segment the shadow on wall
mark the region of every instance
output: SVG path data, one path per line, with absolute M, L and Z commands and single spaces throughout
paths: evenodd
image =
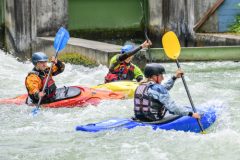
M 4 24 L 1 24 L 0 27 L 0 49 L 3 49 L 4 51 L 5 46 L 5 42 L 4 41 L 5 37 L 5 33 Z

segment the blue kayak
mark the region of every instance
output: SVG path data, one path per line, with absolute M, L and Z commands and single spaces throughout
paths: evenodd
M 194 132 L 198 133 L 201 132 L 201 131 L 196 119 L 188 116 L 178 116 L 170 114 L 167 114 L 162 120 L 155 122 L 142 122 L 138 121 L 128 118 L 115 118 L 96 123 L 84 125 L 80 125 L 76 127 L 76 131 L 95 132 L 101 131 L 108 130 L 131 129 L 140 126 L 150 126 L 154 130 L 158 129 L 171 130 L 190 132 Z M 214 109 L 209 107 L 206 111 L 197 110 L 199 111 L 197 112 L 201 114 L 201 122 L 203 126 L 204 130 L 206 129 L 214 123 L 216 119 L 216 113 Z

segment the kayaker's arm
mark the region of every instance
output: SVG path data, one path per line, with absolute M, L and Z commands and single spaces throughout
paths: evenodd
M 142 81 L 144 76 L 140 68 L 137 66 L 133 64 L 134 66 L 134 77 L 138 83 L 139 82 Z
M 162 85 L 168 90 L 170 90 L 174 85 L 176 78 L 174 76 L 171 78 L 165 83 Z
M 117 60 L 120 62 L 121 62 L 132 56 L 142 49 L 142 48 L 141 44 L 140 46 L 136 48 L 130 52 L 129 52 L 119 55 Z
M 143 48 L 147 48 L 152 45 L 151 41 L 149 40 L 147 40 L 143 42 L 140 46 L 129 52 L 127 52 L 123 54 L 120 55 L 117 60 L 120 62 L 121 62 L 132 56 L 142 49 Z
M 27 90 L 28 90 L 28 94 L 31 95 L 35 96 L 34 97 L 34 98 L 39 99 L 39 93 L 41 86 L 42 88 L 41 80 L 37 75 L 33 74 L 29 74 L 27 77 L 25 82 Z
M 53 70 L 52 75 L 55 76 L 63 72 L 65 68 L 65 64 L 59 60 L 57 60 L 57 63 L 53 65 Z
M 162 85 L 154 85 L 153 87 L 149 88 L 149 92 L 152 96 L 153 98 L 157 100 L 163 104 L 164 104 L 164 106 L 170 113 L 182 116 L 191 116 L 193 115 L 192 111 L 189 111 L 189 109 L 184 107 L 177 106 L 173 100 L 171 98 L 166 88 Z
M 167 81 L 164 85 L 164 87 L 168 90 L 170 90 L 173 86 L 175 82 L 176 79 L 181 77 L 184 73 L 181 69 L 179 69 L 175 72 L 177 73 L 173 76 L 172 77 L 172 78 Z
M 170 94 L 163 94 L 161 95 L 162 94 L 158 95 L 162 98 L 159 98 L 162 100 L 159 102 L 163 103 L 167 110 L 171 113 L 182 116 L 191 116 L 194 114 L 190 111 L 188 111 L 190 110 L 184 107 L 177 106 L 175 102 L 173 101 L 169 95 Z

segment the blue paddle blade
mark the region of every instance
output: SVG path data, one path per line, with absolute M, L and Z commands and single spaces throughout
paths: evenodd
M 32 115 L 35 116 L 38 112 L 39 111 L 41 110 L 37 107 L 38 108 L 34 108 L 32 111 Z
M 56 53 L 57 53 L 63 49 L 63 47 L 64 49 L 69 39 L 70 38 L 69 33 L 65 28 L 61 27 L 56 34 L 56 36 L 54 42 L 54 47 L 56 51 Z

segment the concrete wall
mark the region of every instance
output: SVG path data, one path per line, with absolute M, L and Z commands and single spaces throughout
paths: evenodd
M 5 1 L 4 0 L 0 0 L 0 47 L 1 49 L 4 45 L 4 25 L 5 17 L 4 19 L 5 11 Z
M 25 52 L 30 52 L 31 50 L 31 43 L 32 39 L 31 32 L 32 34 L 31 16 L 29 16 L 31 13 L 31 0 L 7 0 L 6 3 L 5 23 L 6 29 L 6 38 L 7 46 L 6 46 L 9 51 L 14 52 L 21 54 L 25 54 Z
M 208 10 L 209 9 L 211 8 L 216 1 L 217 0 L 197 0 L 194 5 L 195 11 L 194 13 L 195 17 L 195 24 L 199 21 Z M 218 32 L 218 19 L 217 12 L 214 12 L 209 19 L 202 25 L 203 26 L 199 28 L 198 32 Z
M 6 35 L 7 49 L 12 52 L 17 54 L 29 56 L 35 50 L 37 43 L 36 38 L 38 36 L 55 35 L 56 31 L 62 26 L 67 26 L 67 0 L 60 0 L 62 1 L 54 0 L 7 0 L 6 3 L 5 21 L 6 29 Z
M 149 22 L 152 35 L 153 34 L 160 36 L 167 30 L 172 30 L 178 34 L 187 37 L 195 36 L 194 35 L 193 27 L 203 16 L 213 5 L 218 0 L 157 0 L 149 0 L 149 7 L 150 15 Z M 215 32 L 224 32 L 228 31 L 229 25 L 233 24 L 236 21 L 235 16 L 240 14 L 240 0 L 225 0 L 221 6 L 210 16 L 208 20 L 201 26 L 197 32 L 209 32 L 207 33 Z M 184 37 L 182 37 L 182 43 L 184 43 Z
M 183 45 L 188 45 L 188 38 L 192 38 L 194 34 L 193 30 L 194 20 L 194 1 L 192 0 L 149 0 L 149 11 L 150 9 L 149 18 L 149 23 L 150 33 L 153 34 L 161 39 L 162 34 L 167 31 L 171 30 L 175 32 L 177 35 L 181 35 L 180 40 Z
M 198 32 L 205 32 L 209 33 L 214 32 L 212 33 L 219 32 L 228 32 L 229 30 L 229 26 L 234 23 L 235 23 L 236 19 L 236 15 L 239 15 L 240 13 L 240 1 L 238 0 L 225 0 L 221 5 L 202 26 L 202 27 L 199 28 Z M 200 0 L 194 2 L 195 12 L 195 24 L 200 19 L 207 10 L 211 8 L 216 1 L 217 0 Z
M 5 32 L 7 45 L 7 49 L 20 55 L 31 55 L 33 52 L 41 49 L 38 43 L 37 37 L 44 36 L 54 36 L 60 26 L 67 26 L 70 21 L 70 28 L 73 28 L 79 25 L 84 28 L 88 28 L 89 24 L 93 23 L 92 21 L 96 20 L 96 25 L 98 25 L 98 14 L 91 15 L 92 17 L 97 16 L 93 19 L 87 14 L 95 11 L 100 14 L 100 10 L 106 17 L 102 20 L 109 20 L 111 24 L 109 28 L 114 28 L 114 25 L 123 24 L 121 27 L 129 26 L 127 24 L 131 26 L 135 25 L 140 27 L 140 23 L 143 19 L 144 14 L 140 4 L 146 0 L 135 0 L 130 2 L 126 0 L 119 2 L 117 0 L 112 1 L 108 0 L 100 1 L 96 0 L 92 1 L 86 0 L 78 0 L 89 7 L 94 2 L 100 6 L 100 8 L 85 8 L 82 12 L 85 14 L 77 14 L 77 9 L 73 12 L 80 16 L 87 17 L 83 22 L 83 24 L 73 24 L 78 17 L 72 18 L 68 21 L 68 13 L 72 12 L 72 10 L 68 11 L 68 0 L 1 0 L 5 2 L 5 24 L 6 28 Z M 161 48 L 161 37 L 164 32 L 171 30 L 178 34 L 182 46 L 193 46 L 192 41 L 196 36 L 192 29 L 194 25 L 202 16 L 217 0 L 149 0 L 149 14 L 148 21 L 150 33 L 150 38 L 155 39 L 158 44 L 156 46 Z M 219 28 L 217 16 L 215 12 L 210 18 L 200 29 L 202 32 L 218 32 Z M 77 7 L 74 4 L 80 4 L 77 0 L 70 0 L 70 2 L 74 2 L 73 7 Z M 111 7 L 116 1 L 119 7 L 111 8 Z M 128 10 L 123 10 L 124 6 L 129 3 Z M 135 7 L 134 13 L 131 13 L 131 8 Z M 134 14 L 130 19 L 124 17 Z M 108 4 L 112 4 L 106 8 L 103 4 Z M 125 15 L 117 19 L 116 15 Z M 107 27 L 102 25 L 106 23 L 101 23 L 99 27 Z M 114 16 L 115 8 L 118 13 Z M 143 27 L 140 34 L 143 35 Z M 136 34 L 134 34 L 132 38 L 136 38 Z
M 35 0 L 36 2 L 36 15 L 35 19 L 37 20 L 37 36 L 44 36 L 55 35 L 56 31 L 62 26 L 67 26 L 68 20 L 68 0 Z
M 77 38 L 70 38 L 68 42 L 68 45 L 58 54 L 69 53 L 77 53 L 83 55 L 89 59 L 93 60 L 99 64 L 103 64 L 108 66 L 109 60 L 110 62 L 111 57 L 120 52 L 122 46 L 116 45 L 100 42 L 83 39 Z M 51 56 L 55 54 L 55 50 L 53 46 L 54 37 L 39 37 L 38 40 L 39 46 L 38 44 L 39 50 L 40 50 L 46 53 L 50 56 Z

